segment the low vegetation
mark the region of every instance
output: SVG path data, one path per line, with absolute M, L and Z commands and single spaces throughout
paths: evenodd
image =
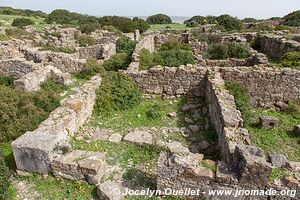
M 83 47 L 95 45 L 97 44 L 97 42 L 95 38 L 89 35 L 82 35 L 77 38 L 77 42 L 81 48 L 82 47 Z
M 31 34 L 24 30 L 19 28 L 9 28 L 11 29 L 6 29 L 5 32 L 6 36 L 11 37 L 9 38 L 22 39 L 32 39 L 32 34 Z
M 191 64 L 195 64 L 195 62 L 193 54 L 190 46 L 186 44 L 180 42 L 176 40 L 170 40 L 163 44 L 162 45 L 160 49 L 152 54 L 148 51 L 144 49 L 143 48 L 140 52 L 140 69 L 148 69 L 152 67 L 157 65 L 173 67 L 178 67 L 181 65 Z
M 18 27 L 20 28 L 24 28 L 26 26 L 35 24 L 34 23 L 34 21 L 28 18 L 18 18 L 14 19 L 14 20 L 12 24 L 12 26 Z
M 297 51 L 293 52 L 289 52 L 284 55 L 281 59 L 281 61 L 277 64 L 274 66 L 281 67 L 291 68 L 295 68 L 299 69 L 300 67 L 300 52 L 296 52 Z
M 236 43 L 229 43 L 227 44 L 211 44 L 209 47 L 208 54 L 208 58 L 213 59 L 219 59 L 236 58 L 240 59 L 249 57 L 251 55 L 250 50 L 248 47 L 242 44 Z
M 47 45 L 43 45 L 40 49 L 42 51 L 46 51 L 59 52 L 63 53 L 72 54 L 76 52 L 76 50 L 71 48 L 63 47 L 59 47 L 49 44 L 45 44 Z
M 291 160 L 295 161 L 299 161 L 300 155 L 299 143 L 300 141 L 292 132 L 294 126 L 299 124 L 300 117 L 299 112 L 300 108 L 299 104 L 295 102 L 292 109 L 280 111 L 276 111 L 271 109 L 254 108 L 249 105 L 249 101 L 250 97 L 246 89 L 242 86 L 237 83 L 233 82 L 227 82 L 226 86 L 235 98 L 236 103 L 238 108 L 242 113 L 244 121 L 244 126 L 249 130 L 251 137 L 253 143 L 267 152 L 272 153 L 279 153 L 284 155 Z M 260 116 L 273 116 L 279 119 L 280 122 L 278 127 L 274 129 L 264 129 L 260 128 L 258 124 L 258 120 Z
M 39 91 L 31 93 L 21 91 L 14 89 L 9 80 L 5 83 L 0 85 L 0 94 L 2 97 L 0 101 L 0 105 L 1 109 L 0 114 L 0 142 L 4 142 L 16 139 L 18 137 L 22 134 L 28 131 L 34 130 L 41 122 L 47 118 L 50 112 L 56 108 L 59 104 L 60 97 L 58 96 L 58 92 L 62 91 L 63 87 L 53 78 L 51 78 L 42 85 L 42 89 Z

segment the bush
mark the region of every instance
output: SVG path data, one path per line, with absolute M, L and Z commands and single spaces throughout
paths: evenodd
M 160 50 L 160 51 L 175 50 L 181 50 L 192 51 L 192 48 L 187 44 L 180 42 L 177 40 L 170 40 L 166 42 L 161 45 Z
M 29 16 L 38 17 L 44 18 L 48 15 L 47 14 L 41 11 L 35 11 L 27 9 L 25 10 L 20 9 L 16 9 L 9 7 L 0 7 L 0 14 L 3 15 L 13 15 L 24 16 L 31 17 Z
M 6 165 L 5 159 L 2 151 L 0 149 L 0 199 L 4 199 L 3 200 L 7 199 L 11 199 L 13 195 L 11 194 L 10 187 L 10 183 L 9 179 L 12 173 Z
M 136 43 L 136 42 L 131 40 L 130 38 L 126 37 L 120 37 L 117 41 L 116 45 L 116 49 L 117 53 L 124 53 L 128 55 L 129 56 L 131 56 L 133 53 L 135 49 Z
M 257 19 L 253 18 L 244 18 L 242 21 L 242 22 L 247 23 L 254 23 L 258 21 Z
M 13 87 L 13 81 L 16 79 L 14 77 L 10 76 L 0 76 L 0 85 L 9 86 L 9 87 Z
M 298 11 L 295 11 L 283 17 L 284 20 L 283 25 L 290 26 L 300 26 L 300 10 L 296 10 Z
M 29 25 L 33 25 L 35 24 L 34 21 L 28 18 L 18 18 L 14 19 L 14 20 L 12 24 L 12 26 L 18 27 L 20 28 L 24 28 L 24 27 Z
M 274 30 L 274 28 L 271 24 L 263 23 L 259 23 L 255 25 L 255 30 L 260 31 L 270 31 Z
M 186 24 L 186 26 L 191 27 L 196 27 L 200 25 L 204 25 L 208 23 L 208 22 L 206 18 L 207 17 L 201 16 L 193 16 L 193 17 L 185 21 L 184 20 L 184 24 Z
M 118 53 L 114 55 L 109 59 L 107 60 L 103 63 L 103 67 L 108 71 L 116 71 L 121 70 L 119 69 L 125 70 L 127 69 L 131 61 L 130 57 L 125 53 Z
M 138 29 L 142 34 L 144 32 L 151 27 L 150 26 L 145 20 L 138 18 L 131 19 L 126 17 L 112 16 L 105 16 L 99 19 L 99 23 L 103 26 L 113 26 L 119 30 L 125 33 L 128 33 L 133 32 Z
M 116 72 L 105 73 L 107 74 L 103 78 L 102 84 L 101 85 L 97 92 L 97 97 L 94 108 L 95 113 L 101 114 L 105 113 L 109 113 L 111 111 L 120 110 L 124 110 L 129 109 L 139 104 L 142 98 L 142 94 L 135 83 L 132 78 L 122 73 Z
M 0 100 L 0 142 L 7 142 L 13 140 L 17 138 L 25 132 L 34 130 L 41 122 L 47 118 L 50 112 L 56 108 L 59 104 L 60 97 L 54 92 L 62 91 L 62 87 L 59 91 L 58 88 L 53 85 L 54 80 L 50 78 L 42 85 L 42 89 L 36 92 L 32 93 L 23 92 L 4 85 L 0 85 L 0 94 L 2 97 Z
M 105 70 L 101 64 L 95 59 L 88 59 L 86 63 L 85 64 L 84 68 L 79 72 L 75 74 L 75 77 L 79 79 L 88 80 L 93 76 L 97 74 L 97 73 L 102 74 L 103 74 Z
M 170 50 L 158 51 L 158 52 L 154 54 L 154 63 L 158 65 L 164 66 L 175 67 L 179 67 L 180 65 L 195 64 L 194 56 L 192 52 L 190 51 L 178 49 L 172 49 L 174 50 Z
M 208 53 L 210 59 L 227 59 L 228 57 L 228 47 L 225 45 L 217 44 L 213 44 L 209 46 Z
M 6 29 L 5 32 L 8 37 L 19 39 L 32 39 L 33 36 L 29 33 L 23 29 L 17 28 L 13 28 L 9 29 Z
M 4 34 L 0 34 L 0 41 L 6 41 L 10 39 Z
M 229 43 L 228 46 L 228 57 L 233 58 L 238 58 L 240 59 L 249 57 L 251 54 L 249 48 L 242 44 L 234 43 Z
M 49 24 L 54 24 L 52 23 L 63 24 L 78 24 L 80 19 L 84 17 L 83 15 L 76 13 L 69 12 L 68 10 L 58 9 L 53 11 L 47 16 L 48 17 L 44 20 Z
M 219 25 L 225 28 L 225 30 L 229 31 L 236 30 L 241 30 L 243 25 L 242 21 L 236 18 L 229 15 L 222 15 L 217 18 L 218 24 Z
M 146 70 L 150 68 L 155 65 L 154 62 L 154 58 L 152 53 L 147 49 L 142 49 L 139 54 L 140 58 L 140 64 L 139 68 L 142 70 Z
M 98 23 L 85 23 L 87 24 L 82 24 L 79 26 L 79 30 L 83 33 L 85 34 L 89 34 L 96 30 L 100 28 L 102 26 Z
M 146 113 L 147 118 L 154 119 L 160 119 L 162 116 L 162 106 L 160 104 L 156 103 L 150 107 L 146 112 L 145 115 Z
M 172 22 L 171 18 L 168 16 L 164 14 L 158 14 L 150 16 L 147 18 L 147 22 L 150 24 L 171 24 Z
M 279 67 L 294 68 L 299 68 L 300 66 L 300 52 L 289 52 L 285 54 L 284 55 L 281 60 L 282 60 L 280 64 L 276 65 Z
M 235 43 L 233 42 L 234 43 L 222 44 L 213 44 L 209 46 L 208 55 L 210 59 L 221 59 L 234 58 L 238 58 L 240 59 L 249 57 L 251 55 L 250 50 L 249 48 L 242 44 Z
M 96 39 L 94 37 L 87 35 L 82 35 L 78 37 L 76 42 L 78 43 L 80 47 L 84 47 L 89 46 L 96 45 L 97 43 Z

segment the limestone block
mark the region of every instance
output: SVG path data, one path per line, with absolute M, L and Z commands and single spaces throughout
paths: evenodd
M 259 123 L 262 128 L 270 129 L 273 128 L 277 127 L 279 123 L 279 120 L 277 118 L 270 116 L 261 116 L 259 119 Z
M 99 199 L 104 200 L 124 200 L 124 188 L 118 183 L 117 183 L 110 181 L 106 181 L 98 186 L 97 191 L 98 196 L 99 194 Z
M 61 144 L 68 142 L 68 135 L 67 131 L 63 131 L 58 133 L 56 132 L 41 132 L 35 131 L 33 132 L 27 132 L 12 143 L 13 152 L 16 164 L 18 169 L 31 172 L 46 173 L 51 172 L 50 164 L 53 158 L 53 154 Z

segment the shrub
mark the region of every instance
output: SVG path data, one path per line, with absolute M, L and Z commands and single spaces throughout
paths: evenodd
M 79 29 L 82 33 L 89 34 L 98 29 L 102 27 L 101 26 L 98 22 L 96 23 L 91 23 L 81 24 L 79 27 Z
M 147 110 L 145 114 L 146 114 L 147 118 L 154 119 L 160 119 L 162 116 L 162 108 L 160 104 L 156 103 L 154 104 Z
M 289 52 L 285 54 L 284 55 L 282 58 L 282 62 L 276 66 L 280 67 L 295 68 L 299 68 L 300 66 L 300 52 Z
M 13 20 L 12 26 L 13 26 L 17 27 L 22 28 L 29 25 L 33 25 L 35 24 L 34 21 L 28 18 L 17 18 Z
M 150 68 L 155 65 L 154 62 L 154 58 L 152 53 L 147 49 L 142 49 L 139 54 L 140 58 L 140 64 L 139 68 L 142 70 L 146 70 Z
M 160 51 L 175 50 L 183 50 L 192 51 L 192 48 L 187 44 L 180 42 L 177 40 L 170 40 L 162 44 L 161 48 L 160 46 Z
M 241 59 L 242 58 L 246 58 L 250 56 L 251 54 L 249 48 L 242 44 L 234 43 L 229 43 L 228 46 L 228 56 L 232 58 L 237 58 Z
M 108 113 L 115 110 L 122 110 L 129 109 L 139 104 L 142 98 L 142 94 L 135 83 L 132 78 L 122 73 L 116 72 L 105 73 L 107 74 L 103 78 L 102 84 L 101 85 L 97 92 L 97 97 L 94 108 L 95 113 Z
M 209 58 L 212 59 L 224 59 L 228 58 L 228 47 L 225 45 L 217 44 L 214 44 L 210 45 L 208 50 Z
M 25 132 L 34 130 L 41 122 L 47 118 L 50 112 L 56 108 L 59 104 L 60 97 L 54 92 L 62 91 L 62 87 L 59 91 L 53 84 L 54 80 L 53 81 L 51 78 L 42 85 L 42 89 L 36 92 L 32 93 L 23 92 L 4 85 L 0 85 L 0 94 L 2 97 L 0 100 L 0 142 L 6 142 L 15 139 Z
M 131 56 L 133 54 L 136 44 L 136 42 L 131 40 L 130 38 L 126 37 L 120 37 L 117 41 L 116 45 L 116 49 L 117 53 L 124 53 L 128 55 L 129 56 Z
M 59 52 L 70 54 L 72 54 L 76 52 L 76 50 L 71 48 L 61 47 L 54 46 L 52 45 L 46 44 L 45 46 L 44 44 L 40 50 L 42 51 L 46 51 Z
M 32 39 L 32 35 L 23 29 L 17 28 L 12 28 L 10 29 L 6 29 L 5 32 L 8 37 L 19 39 Z
M 75 77 L 79 79 L 88 80 L 93 76 L 97 74 L 98 73 L 103 74 L 105 70 L 101 64 L 95 59 L 88 59 L 86 63 L 85 64 L 84 68 L 79 72 L 75 74 Z
M 172 22 L 171 18 L 168 16 L 164 14 L 158 14 L 150 16 L 147 18 L 147 22 L 150 24 L 171 24 Z
M 257 19 L 253 18 L 244 18 L 242 21 L 242 22 L 247 23 L 254 23 L 258 21 Z
M 263 23 L 259 23 L 255 25 L 255 30 L 260 31 L 270 31 L 274 30 L 274 28 L 271 24 Z
M 298 10 L 293 12 L 292 12 L 282 18 L 284 19 L 283 25 L 290 26 L 300 26 L 300 10 Z
M 6 164 L 3 153 L 0 149 L 0 199 L 11 199 L 13 195 L 11 194 L 10 187 L 10 183 L 9 179 L 12 173 L 6 165 Z
M 76 42 L 78 43 L 80 47 L 84 47 L 89 46 L 96 45 L 97 43 L 96 39 L 94 37 L 87 35 L 83 35 L 79 36 Z
M 133 32 L 138 29 L 142 34 L 144 32 L 151 27 L 150 26 L 145 20 L 138 18 L 131 19 L 126 17 L 112 16 L 105 16 L 99 19 L 99 23 L 103 26 L 113 26 L 119 30 L 125 33 Z
M 158 52 L 154 54 L 154 63 L 159 65 L 173 67 L 179 67 L 180 65 L 195 64 L 193 53 L 190 51 L 178 49 L 174 49 L 172 50 L 158 51 Z
M 282 108 L 282 111 L 292 115 L 296 116 L 300 114 L 300 103 L 296 101 L 292 101 L 288 102 L 288 105 Z
M 13 87 L 13 81 L 16 79 L 14 77 L 10 76 L 0 76 L 0 85 L 9 86 L 9 87 Z
M 0 41 L 6 41 L 10 39 L 4 34 L 0 34 Z
M 46 22 L 50 24 L 54 23 L 61 24 L 78 24 L 79 20 L 84 16 L 82 15 L 77 13 L 73 13 L 67 10 L 59 9 L 52 11 L 47 17 L 45 20 Z
M 204 25 L 208 23 L 208 22 L 206 18 L 207 17 L 201 16 L 193 16 L 193 17 L 185 21 L 184 20 L 184 24 L 186 24 L 186 26 L 191 27 L 196 27 L 200 25 Z
M 241 21 L 241 20 L 238 19 L 229 15 L 222 15 L 217 18 L 218 24 L 219 25 L 225 28 L 225 30 L 230 31 L 234 30 L 238 30 L 242 29 L 242 25 L 243 25 Z
M 103 63 L 103 67 L 108 71 L 116 71 L 121 70 L 119 69 L 125 70 L 127 69 L 131 61 L 130 57 L 125 53 L 118 53 L 114 55 L 109 59 L 107 60 Z

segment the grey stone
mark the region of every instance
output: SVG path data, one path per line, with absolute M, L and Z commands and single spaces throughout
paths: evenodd
M 113 134 L 109 137 L 108 141 L 109 140 L 111 142 L 117 143 L 121 142 L 122 138 L 122 135 L 121 135 L 117 133 Z
M 277 127 L 279 123 L 279 120 L 276 118 L 272 116 L 261 116 L 259 119 L 259 123 L 262 128 L 263 128 L 269 129 Z
M 281 167 L 286 165 L 288 161 L 288 159 L 284 156 L 280 154 L 271 154 L 269 155 L 270 161 L 272 164 L 272 166 L 277 167 Z
M 209 147 L 209 143 L 206 141 L 204 140 L 200 142 L 198 146 L 199 150 L 204 150 L 208 148 Z
M 131 132 L 127 134 L 124 138 L 124 141 L 132 143 L 135 143 L 141 145 L 151 145 L 153 143 L 153 139 L 152 134 L 147 131 L 141 131 L 138 130 Z
M 200 130 L 198 125 L 189 125 L 188 127 L 190 131 L 191 129 L 192 133 L 196 133 Z
M 172 118 L 176 118 L 177 117 L 177 113 L 175 112 L 170 112 L 172 113 L 168 113 L 167 116 Z
M 189 153 L 189 149 L 185 147 L 179 142 L 170 142 L 172 143 L 168 143 L 167 146 L 170 152 L 173 153 L 182 153 L 186 154 Z
M 99 199 L 104 200 L 124 200 L 124 188 L 118 183 L 116 183 L 111 181 L 107 181 L 101 184 L 97 187 L 97 194 L 99 195 Z

